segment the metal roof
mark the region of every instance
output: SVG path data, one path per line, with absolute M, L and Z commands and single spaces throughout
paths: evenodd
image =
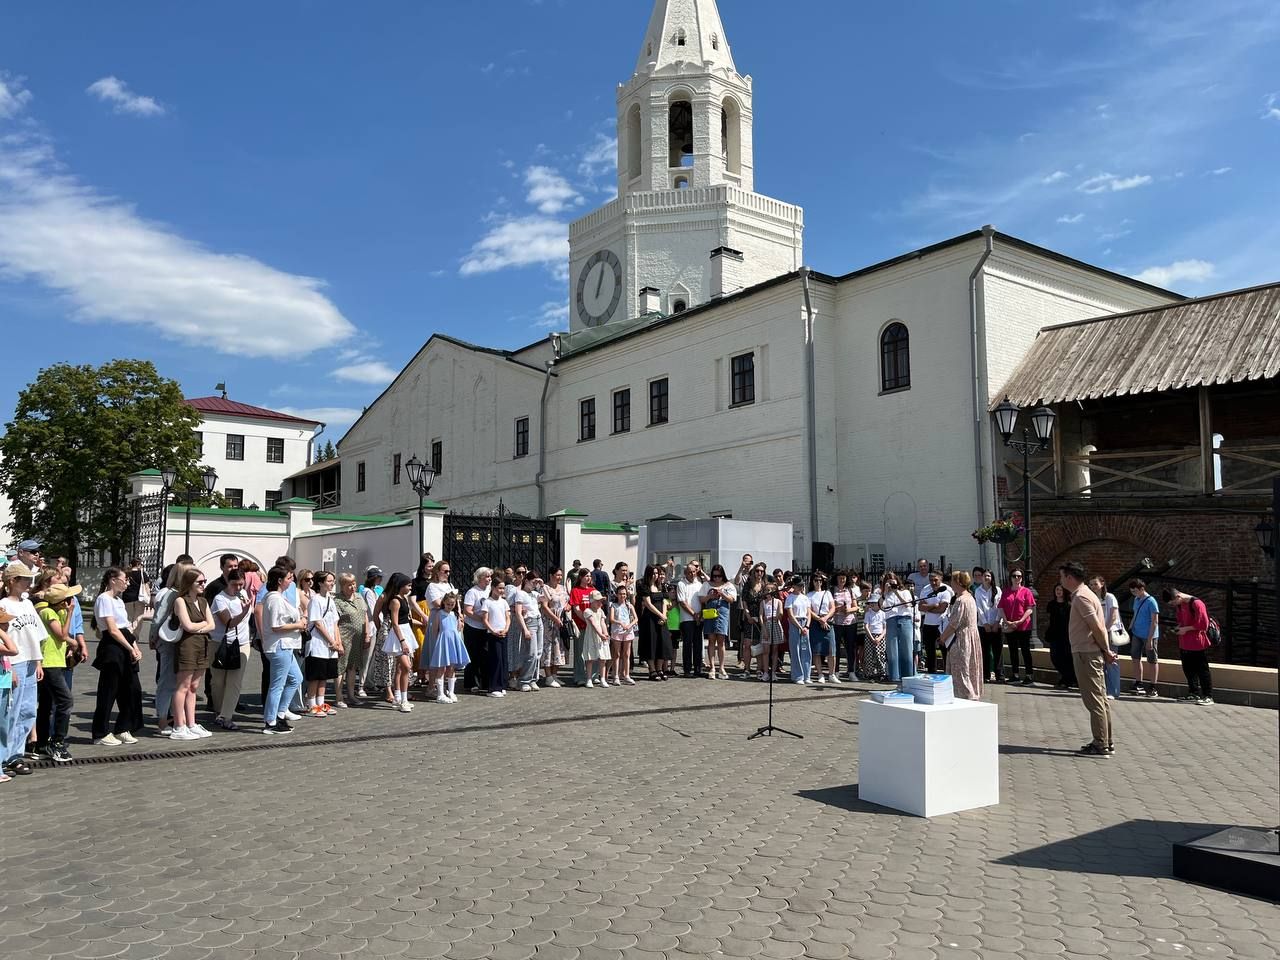
M 285 413 L 230 400 L 223 397 L 186 398 L 186 403 L 200 412 L 217 415 L 261 419 L 268 419 L 302 424 L 319 425 L 319 421 L 312 420 Z
M 1128 395 L 1273 378 L 1280 375 L 1280 282 L 1167 305 L 1043 328 L 992 407 L 1005 396 L 1019 406 Z

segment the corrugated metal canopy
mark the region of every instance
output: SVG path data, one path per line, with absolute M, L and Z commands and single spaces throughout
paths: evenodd
M 1159 307 L 1044 328 L 992 407 L 1005 396 L 1019 406 L 1082 400 L 1271 378 L 1280 375 L 1280 282 Z

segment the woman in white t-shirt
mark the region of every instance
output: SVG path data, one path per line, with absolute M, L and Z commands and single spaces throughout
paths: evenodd
M 508 674 L 507 661 L 507 638 L 511 618 L 510 607 L 505 597 L 505 585 L 501 577 L 494 575 L 490 580 L 488 596 L 484 599 L 482 616 L 486 639 L 485 653 L 489 671 L 488 682 L 488 697 L 504 698 Z
M 789 592 L 784 605 L 788 615 L 790 648 L 792 665 L 791 678 L 794 684 L 809 685 L 812 668 L 812 649 L 810 643 L 811 602 L 804 592 L 804 582 L 802 577 L 794 576 L 788 583 Z
M 540 690 L 537 682 L 542 656 L 542 649 L 545 642 L 540 600 L 543 582 L 535 571 L 526 571 L 518 590 L 514 593 L 515 601 L 512 607 L 512 622 L 509 632 L 509 639 L 515 638 L 514 650 L 517 658 L 508 664 L 513 668 L 522 693 Z M 509 655 L 513 647 L 509 644 Z
M 838 675 L 838 660 L 835 629 L 832 621 L 836 611 L 836 602 L 834 596 L 827 588 L 828 581 L 826 575 L 816 570 L 810 577 L 810 589 L 807 595 L 810 605 L 810 645 L 817 662 L 819 684 L 825 684 L 829 680 L 834 683 L 840 683 Z
M 889 570 L 882 578 L 880 589 L 872 596 L 885 616 L 886 657 L 889 682 L 898 682 L 903 678 L 915 675 L 915 659 L 913 618 L 918 615 L 917 607 L 910 591 L 904 587 L 895 573 Z
M 467 591 L 462 602 L 463 638 L 470 662 L 464 669 L 463 685 L 465 690 L 475 689 L 482 693 L 487 692 L 489 673 L 487 658 L 488 636 L 484 621 L 484 608 L 489 593 L 494 571 L 488 567 L 479 567 L 474 573 L 472 586 Z
M 177 643 L 181 633 L 175 633 L 172 641 L 165 640 L 160 633 L 161 626 L 173 615 L 173 604 L 178 595 L 177 587 L 184 573 L 193 565 L 186 562 L 178 562 L 173 565 L 163 586 L 154 595 L 152 624 L 149 645 L 157 654 L 157 685 L 154 699 L 157 721 L 157 733 L 161 736 L 170 737 L 174 729 L 172 707 L 176 689 L 176 659 Z
M 254 606 L 249 601 L 244 576 L 239 570 L 231 570 L 225 577 L 225 589 L 213 597 L 211 608 L 215 623 L 213 637 L 215 652 L 211 668 L 211 705 L 216 711 L 215 724 L 223 729 L 235 730 L 234 713 L 238 707 L 246 664 L 250 653 L 250 618 Z M 238 666 L 232 668 L 220 667 L 218 663 L 226 663 L 230 659 L 238 659 Z M 231 648 L 236 648 L 237 654 L 230 653 Z
M 434 687 L 442 686 L 438 682 L 444 678 L 444 669 L 433 669 L 428 666 L 433 660 L 435 637 L 432 626 L 437 622 L 433 616 L 440 608 L 441 602 L 446 595 L 458 593 L 457 589 L 450 583 L 451 565 L 445 559 L 436 562 L 431 571 L 430 580 L 425 589 L 423 599 L 426 604 L 427 625 L 424 630 L 424 646 L 419 659 L 420 664 L 425 667 L 430 685 Z
M 267 576 L 262 618 L 262 649 L 269 662 L 269 686 L 263 713 L 263 734 L 271 735 L 291 732 L 290 722 L 301 718 L 286 708 L 302 685 L 302 674 L 294 652 L 301 649 L 301 636 L 307 625 L 307 620 L 289 599 L 287 592 L 295 573 L 277 565 L 270 569 Z
M 835 573 L 835 581 L 832 593 L 835 603 L 835 610 L 832 619 L 835 635 L 835 678 L 838 682 L 839 666 L 839 659 L 843 650 L 846 658 L 847 672 L 847 679 L 852 682 L 857 680 L 858 631 L 857 626 L 858 603 L 861 593 L 850 572 L 845 570 L 840 570 Z
M 973 573 L 975 584 L 973 591 L 982 646 L 986 682 L 997 682 L 1002 675 L 1003 635 L 1000 630 L 1001 611 L 999 609 L 1000 589 L 991 570 L 975 566 Z
M 338 629 L 339 612 L 332 595 L 335 584 L 333 572 L 321 570 L 313 574 L 312 583 L 313 587 L 307 616 L 310 628 L 310 634 L 307 644 L 304 675 L 307 685 L 304 702 L 306 716 L 325 717 L 337 712 L 325 702 L 326 685 L 330 680 L 337 681 L 339 659 L 344 649 Z
M 96 745 L 112 746 L 135 743 L 135 735 L 142 727 L 142 699 L 139 670 L 142 654 L 135 637 L 136 621 L 130 621 L 121 595 L 128 586 L 127 573 L 114 567 L 105 572 L 94 607 L 94 613 L 99 639 L 94 665 L 99 671 L 98 691 L 92 726 L 92 742 Z M 113 702 L 117 711 L 113 732 L 107 729 Z M 176 689 L 176 674 L 170 674 L 171 689 Z M 172 657 L 169 662 L 170 672 L 176 669 L 175 661 Z M 172 649 L 175 644 L 164 644 Z
M 1093 576 L 1089 582 L 1089 586 L 1102 601 L 1104 624 L 1106 628 L 1111 652 L 1116 654 L 1117 644 L 1117 634 L 1124 630 L 1120 617 L 1117 599 L 1114 595 L 1106 590 L 1106 580 L 1100 576 Z M 1104 681 L 1107 699 L 1118 699 L 1121 683 L 1119 660 L 1117 660 L 1104 668 Z

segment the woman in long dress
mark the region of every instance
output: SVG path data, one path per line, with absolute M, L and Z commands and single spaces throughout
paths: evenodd
M 953 680 L 954 694 L 957 699 L 981 700 L 984 680 L 981 640 L 978 627 L 976 603 L 969 589 L 973 579 L 967 571 L 959 570 L 952 573 L 951 584 L 955 595 L 949 608 L 947 624 L 939 640 L 946 653 L 946 667 Z

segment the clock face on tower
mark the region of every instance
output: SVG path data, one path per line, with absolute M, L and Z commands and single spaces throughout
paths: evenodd
M 621 263 L 613 251 L 605 249 L 597 252 L 586 260 L 579 275 L 576 292 L 576 308 L 578 317 L 584 325 L 590 327 L 604 324 L 613 319 L 621 301 L 623 290 L 623 276 Z

